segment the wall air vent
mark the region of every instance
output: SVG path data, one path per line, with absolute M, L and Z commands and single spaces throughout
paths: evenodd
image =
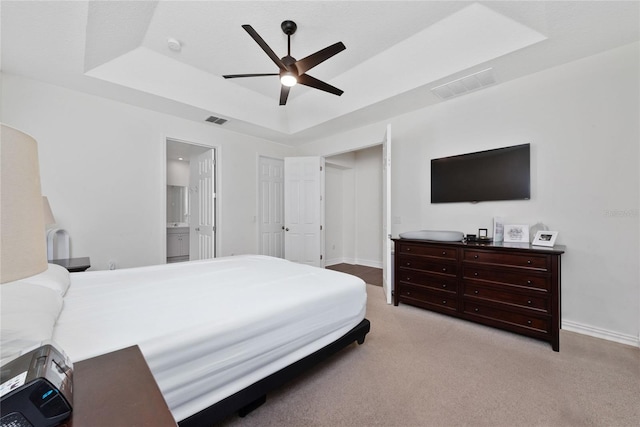
M 431 89 L 432 92 L 441 99 L 445 100 L 453 97 L 458 96 L 495 84 L 497 81 L 492 67 L 478 72 L 452 81 L 438 86 Z
M 213 116 L 209 116 L 205 121 L 220 125 L 222 125 L 228 121 L 229 120 Z

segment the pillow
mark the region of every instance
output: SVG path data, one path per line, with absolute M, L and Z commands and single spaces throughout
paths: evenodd
M 24 284 L 27 283 L 42 286 L 53 290 L 57 292 L 63 297 L 66 293 L 70 284 L 70 274 L 67 269 L 59 265 L 49 263 L 46 271 L 35 275 L 2 285 L 3 286 L 15 283 L 20 283 Z
M 0 285 L 0 339 L 1 359 L 17 354 L 26 349 L 52 338 L 54 326 L 63 307 L 63 299 L 59 292 L 44 286 L 18 281 Z

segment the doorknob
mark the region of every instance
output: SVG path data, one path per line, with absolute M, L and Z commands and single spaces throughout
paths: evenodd
M 285 228 L 285 231 L 289 231 L 289 228 Z

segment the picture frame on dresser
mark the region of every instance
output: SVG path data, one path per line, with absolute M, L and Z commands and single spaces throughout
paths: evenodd
M 536 246 L 553 247 L 558 235 L 558 231 L 538 230 L 532 242 L 532 246 Z
M 517 224 L 504 224 L 503 241 L 506 243 L 529 243 L 529 225 Z

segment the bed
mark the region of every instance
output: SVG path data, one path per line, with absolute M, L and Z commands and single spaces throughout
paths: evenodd
M 2 285 L 2 359 L 10 358 L 23 349 L 51 338 L 75 362 L 137 344 L 140 348 L 175 418 L 181 426 L 210 424 L 238 411 L 242 414 L 263 402 L 266 392 L 354 341 L 362 344 L 370 324 L 365 318 L 366 290 L 364 282 L 354 276 L 265 256 L 246 255 L 207 260 L 119 270 L 73 273 L 51 264 L 45 273 Z

